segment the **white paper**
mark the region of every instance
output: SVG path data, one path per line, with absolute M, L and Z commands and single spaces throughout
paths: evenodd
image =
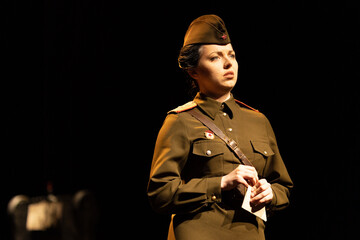
M 249 186 L 246 193 L 243 201 L 242 208 L 258 217 L 265 221 L 267 221 L 266 211 L 265 207 L 264 207 L 257 211 L 253 211 L 251 205 L 250 207 L 250 203 L 251 189 L 253 189 Z

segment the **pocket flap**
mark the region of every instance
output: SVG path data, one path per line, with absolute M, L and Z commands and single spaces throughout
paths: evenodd
M 259 153 L 266 157 L 268 157 L 272 155 L 274 155 L 274 153 L 273 151 L 267 142 L 252 140 L 251 139 L 251 143 L 253 147 L 254 151 Z
M 224 152 L 224 147 L 226 147 L 224 143 L 210 140 L 205 140 L 207 141 L 199 141 L 194 143 L 193 146 L 193 154 L 200 156 L 207 157 L 211 157 L 225 153 Z

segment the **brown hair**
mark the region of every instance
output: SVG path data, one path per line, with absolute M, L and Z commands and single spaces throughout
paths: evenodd
M 178 63 L 180 68 L 184 71 L 188 80 L 190 84 L 190 91 L 189 91 L 191 95 L 195 95 L 199 90 L 198 84 L 197 84 L 196 80 L 191 77 L 187 71 L 198 66 L 199 61 L 200 57 L 200 49 L 202 45 L 203 44 L 191 44 L 185 46 L 181 48 L 178 59 Z

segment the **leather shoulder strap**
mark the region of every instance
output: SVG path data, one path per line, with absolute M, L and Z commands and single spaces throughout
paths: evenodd
M 231 139 L 224 134 L 221 129 L 218 128 L 213 122 L 213 121 L 208 118 L 203 114 L 200 112 L 198 108 L 194 108 L 186 112 L 188 112 L 191 115 L 197 119 L 210 129 L 216 135 L 226 143 L 228 147 L 232 150 L 239 159 L 242 164 L 250 166 L 254 166 L 253 165 L 243 153 L 236 142 L 232 139 Z

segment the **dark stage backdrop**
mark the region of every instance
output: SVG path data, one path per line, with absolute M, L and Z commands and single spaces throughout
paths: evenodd
M 89 189 L 95 191 L 101 211 L 98 229 L 99 239 L 132 234 L 134 239 L 146 233 L 152 239 L 166 239 L 169 216 L 156 215 L 150 208 L 146 196 L 147 183 L 156 136 L 168 111 L 190 100 L 184 76 L 177 66 L 177 57 L 187 27 L 193 19 L 203 14 L 215 13 L 223 18 L 229 31 L 239 64 L 239 80 L 233 92 L 236 98 L 260 110 L 269 118 L 276 134 L 281 153 L 295 185 L 290 208 L 269 219 L 266 232 L 268 239 L 304 238 L 309 239 L 351 239 L 357 235 L 359 223 L 359 177 L 357 170 L 360 161 L 359 118 L 360 15 L 358 1 L 282 1 L 196 1 L 126 2 L 122 1 L 69 1 L 13 0 L 1 4 L 1 19 L 5 25 L 2 29 L 2 72 L 3 140 L 1 170 L 1 239 L 10 239 L 10 234 L 6 206 L 10 198 L 17 194 L 36 196 L 46 194 L 46 181 L 53 181 L 55 194 L 71 194 L 80 189 Z

